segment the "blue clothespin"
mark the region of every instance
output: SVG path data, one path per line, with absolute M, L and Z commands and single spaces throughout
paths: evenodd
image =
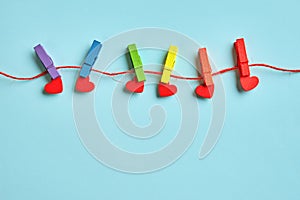
M 85 78 L 89 75 L 94 64 L 102 47 L 102 46 L 101 42 L 94 40 L 90 49 L 88 52 L 88 54 L 85 59 L 80 72 L 80 76 Z
M 94 40 L 90 49 L 82 65 L 79 76 L 76 83 L 76 91 L 81 92 L 89 92 L 93 90 L 95 86 L 94 83 L 90 82 L 89 77 L 90 73 L 95 62 L 102 47 L 102 44 L 98 41 Z

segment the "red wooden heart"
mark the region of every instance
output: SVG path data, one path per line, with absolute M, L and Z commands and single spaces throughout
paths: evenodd
M 240 82 L 242 87 L 245 91 L 249 91 L 253 89 L 258 85 L 259 81 L 259 79 L 255 76 L 251 76 L 253 77 L 240 77 Z
M 138 82 L 136 77 L 132 80 L 127 82 L 126 85 L 126 89 L 131 92 L 136 93 L 142 93 L 144 89 L 144 81 Z
M 172 96 L 172 95 L 176 94 L 177 90 L 177 87 L 174 85 L 162 83 L 160 82 L 158 86 L 158 92 L 159 96 L 164 97 Z
M 78 77 L 76 84 L 76 91 L 81 92 L 91 92 L 95 87 L 94 83 L 92 82 L 90 82 L 89 76 L 85 78 L 83 77 Z
M 199 96 L 205 98 L 212 98 L 212 97 L 214 93 L 214 85 L 207 86 L 205 85 L 200 85 L 195 89 L 195 93 Z
M 57 77 L 59 78 L 53 79 L 48 83 L 45 85 L 44 90 L 46 93 L 51 94 L 57 94 L 62 92 L 63 90 L 63 84 L 61 78 L 62 77 Z

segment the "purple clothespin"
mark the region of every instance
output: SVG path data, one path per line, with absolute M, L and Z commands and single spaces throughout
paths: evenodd
M 36 46 L 35 45 L 34 49 L 37 55 L 43 64 L 45 68 L 48 72 L 52 79 L 57 79 L 55 78 L 60 77 L 60 75 L 55 67 L 53 62 L 51 58 L 46 52 L 44 48 L 43 48 L 41 44 L 40 44 Z
M 44 90 L 46 93 L 51 94 L 58 94 L 62 92 L 63 90 L 63 85 L 60 74 L 58 72 L 51 58 L 46 52 L 44 48 L 40 44 L 36 46 L 35 45 L 34 49 L 37 55 L 41 61 L 47 71 L 51 77 L 52 80 L 48 83 L 45 85 Z

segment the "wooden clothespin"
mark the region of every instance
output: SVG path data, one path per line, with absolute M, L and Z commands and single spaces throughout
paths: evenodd
M 142 93 L 144 89 L 144 81 L 146 81 L 146 79 L 143 68 L 143 65 L 137 49 L 136 44 L 130 44 L 132 45 L 128 45 L 128 49 L 133 67 L 134 67 L 135 73 L 136 76 L 133 79 L 133 80 L 127 82 L 126 85 L 126 89 L 131 92 L 136 93 Z
M 97 58 L 102 47 L 102 45 L 99 41 L 95 40 L 94 40 L 82 65 L 79 76 L 77 80 L 75 88 L 76 88 L 76 91 L 81 92 L 89 92 L 93 90 L 95 86 L 93 82 L 90 81 L 89 76 L 93 66 Z
M 237 67 L 239 71 L 239 77 L 241 86 L 244 91 L 249 91 L 253 89 L 258 85 L 259 81 L 258 77 L 254 76 L 250 76 L 250 72 L 247 55 L 246 50 L 245 43 L 243 38 L 240 38 L 239 40 L 238 38 L 234 44 L 234 47 L 236 52 L 237 58 Z
M 205 98 L 212 98 L 212 97 L 214 93 L 214 84 L 212 76 L 212 72 L 208 57 L 206 48 L 200 48 L 198 52 L 199 55 L 200 65 L 199 71 L 201 71 L 201 73 L 203 80 L 203 85 L 199 85 L 195 90 L 195 93 L 199 96 Z
M 41 44 L 40 44 L 36 46 L 35 45 L 34 49 L 37 55 L 45 68 L 49 74 L 51 78 L 51 81 L 45 85 L 44 90 L 46 93 L 51 94 L 57 94 L 62 92 L 63 90 L 63 85 L 61 77 L 59 73 L 54 65 L 53 61 L 49 55 L 47 53 Z
M 171 96 L 177 93 L 177 87 L 174 85 L 169 84 L 172 72 L 175 66 L 176 56 L 177 56 L 178 48 L 175 46 L 170 46 L 165 63 L 162 75 L 161 80 L 158 86 L 158 92 L 159 96 L 164 97 Z

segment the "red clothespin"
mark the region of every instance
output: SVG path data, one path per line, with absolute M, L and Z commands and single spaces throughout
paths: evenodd
M 201 71 L 201 74 L 203 78 L 203 85 L 199 85 L 195 90 L 195 93 L 199 96 L 205 98 L 212 98 L 212 97 L 214 93 L 214 85 L 212 77 L 212 72 L 208 57 L 207 53 L 206 48 L 200 48 L 198 52 L 199 56 L 200 63 L 200 67 L 199 71 Z
M 253 89 L 258 85 L 259 81 L 259 79 L 255 76 L 250 76 L 250 72 L 247 55 L 245 45 L 244 39 L 242 38 L 239 39 L 238 38 L 234 44 L 234 47 L 236 52 L 237 58 L 237 66 L 239 71 L 240 79 L 240 83 L 243 90 L 248 91 L 252 90 Z

